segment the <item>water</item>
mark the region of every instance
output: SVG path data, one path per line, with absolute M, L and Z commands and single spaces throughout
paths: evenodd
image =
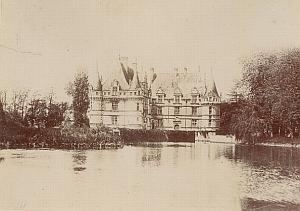
M 0 150 L 0 210 L 231 210 L 300 210 L 300 150 L 289 148 L 263 147 L 245 147 L 221 144 L 209 144 L 201 143 L 196 145 L 192 144 L 154 144 L 135 146 L 126 146 L 122 149 L 114 150 L 89 151 L 33 150 Z

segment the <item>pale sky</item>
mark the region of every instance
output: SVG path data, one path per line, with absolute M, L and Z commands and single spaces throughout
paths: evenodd
M 84 68 L 88 71 L 91 83 L 95 81 L 96 73 L 96 65 L 98 60 L 99 71 L 106 78 L 116 69 L 118 55 L 127 56 L 132 60 L 136 59 L 146 70 L 153 66 L 157 72 L 166 72 L 171 71 L 176 67 L 182 68 L 187 67 L 195 72 L 199 65 L 202 72 L 212 69 L 218 90 L 225 95 L 233 85 L 233 80 L 239 78 L 241 74 L 240 58 L 259 52 L 291 47 L 300 47 L 300 1 L 284 0 L 280 1 L 272 0 L 64 0 L 1 0 L 0 39 L 0 89 L 29 88 L 46 94 L 52 87 L 60 100 L 65 98 L 65 85 L 72 79 L 78 68 Z

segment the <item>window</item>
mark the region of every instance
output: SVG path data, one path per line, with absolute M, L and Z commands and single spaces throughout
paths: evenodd
M 162 114 L 162 107 L 157 107 L 157 114 L 160 115 Z
M 208 126 L 211 126 L 211 119 L 209 119 Z
M 158 127 L 163 127 L 163 120 L 162 119 L 158 119 Z
M 209 116 L 212 112 L 212 106 L 209 106 Z
M 112 102 L 112 110 L 114 111 L 118 110 L 118 102 Z
M 117 125 L 117 116 L 112 116 L 112 125 Z
M 117 88 L 118 87 L 114 86 L 112 91 L 112 95 L 117 95 Z
M 140 95 L 140 91 L 138 91 L 138 95 Z
M 179 115 L 180 111 L 180 107 L 174 107 L 174 115 Z
M 162 103 L 162 100 L 163 96 L 162 95 L 158 95 L 158 103 Z
M 197 107 L 192 107 L 192 115 L 197 115 Z
M 197 96 L 195 95 L 192 96 L 192 101 L 190 102 L 195 103 L 197 102 Z
M 175 95 L 175 103 L 180 103 L 180 96 L 179 95 Z
M 196 119 L 192 119 L 192 124 L 191 122 L 192 126 L 193 127 L 197 127 L 197 120 Z
M 138 94 L 136 93 L 138 92 L 134 92 L 134 95 Z
M 140 109 L 140 106 L 138 102 L 137 104 L 137 111 L 141 110 Z

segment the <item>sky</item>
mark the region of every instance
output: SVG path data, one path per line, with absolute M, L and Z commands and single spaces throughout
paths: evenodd
M 0 31 L 0 90 L 29 89 L 43 93 L 47 93 L 52 89 L 56 94 L 58 100 L 66 99 L 65 88 L 67 83 L 72 80 L 78 69 L 84 69 L 89 73 L 90 83 L 94 83 L 97 75 L 97 69 L 104 78 L 109 78 L 113 71 L 118 70 L 118 55 L 126 56 L 142 65 L 144 70 L 154 67 L 156 72 L 172 72 L 175 67 L 182 68 L 186 67 L 191 71 L 197 71 L 199 67 L 201 72 L 212 71 L 219 91 L 224 96 L 229 92 L 235 80 L 240 78 L 242 69 L 241 59 L 262 51 L 271 51 L 285 48 L 300 47 L 300 2 L 295 0 L 161 0 L 27 0 L 1 0 Z

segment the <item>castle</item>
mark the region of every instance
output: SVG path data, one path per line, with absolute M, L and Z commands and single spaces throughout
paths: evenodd
M 139 73 L 137 63 L 128 66 L 128 58 L 124 57 L 119 59 L 120 64 L 117 72 L 113 75 L 107 81 L 103 82 L 101 77 L 98 76 L 98 81 L 95 87 L 91 86 L 90 91 L 90 107 L 88 113 L 91 126 L 102 125 L 115 128 L 148 129 L 177 130 L 201 132 L 205 132 L 215 134 L 219 127 L 220 117 L 220 107 L 221 99 L 219 95 L 213 77 L 209 80 L 201 76 L 199 70 L 197 73 L 189 72 L 186 67 L 181 73 L 177 68 L 173 73 L 165 73 L 155 74 L 153 67 L 149 74 L 145 74 L 141 77 Z

